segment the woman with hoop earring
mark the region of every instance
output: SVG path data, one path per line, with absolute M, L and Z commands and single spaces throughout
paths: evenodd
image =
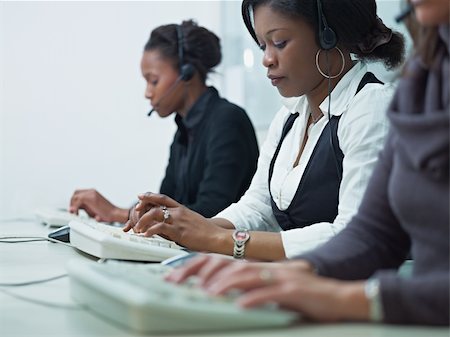
M 366 68 L 367 61 L 382 61 L 387 68 L 398 67 L 403 62 L 404 46 L 403 36 L 388 29 L 377 16 L 375 0 L 352 1 L 348 0 L 304 0 L 300 1 L 244 0 L 242 4 L 243 19 L 251 35 L 263 52 L 262 61 L 269 79 L 283 97 L 283 106 L 276 115 L 270 127 L 267 138 L 261 149 L 257 170 L 250 187 L 240 201 L 230 206 L 213 218 L 207 219 L 162 195 L 143 195 L 137 209 L 142 211 L 134 229 L 147 235 L 160 234 L 192 250 L 213 252 L 252 259 L 275 260 L 290 258 L 323 244 L 345 227 L 357 210 L 388 130 L 388 125 L 385 113 L 394 91 L 392 84 L 383 84 Z M 167 206 L 171 220 L 163 222 L 162 210 L 156 207 L 147 213 L 143 212 L 148 205 Z

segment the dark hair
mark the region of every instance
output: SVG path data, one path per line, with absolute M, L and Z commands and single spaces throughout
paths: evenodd
M 388 69 L 397 67 L 403 62 L 405 49 L 403 35 L 397 32 L 392 32 L 392 36 L 389 42 L 380 45 L 368 52 L 363 52 L 359 45 L 364 44 L 372 45 L 375 39 L 379 39 L 379 34 L 378 29 L 381 23 L 376 13 L 376 4 L 375 0 L 322 0 L 322 9 L 329 27 L 336 33 L 339 45 L 345 48 L 359 59 L 371 61 L 382 61 Z M 243 0 L 242 5 L 242 14 L 244 22 L 253 39 L 257 42 L 256 35 L 252 22 L 252 13 L 258 6 L 263 5 L 270 6 L 273 10 L 290 18 L 300 18 L 312 26 L 316 34 L 317 42 L 319 46 L 318 34 L 319 28 L 318 19 L 317 0 Z
M 198 26 L 192 19 L 181 23 L 180 27 L 183 34 L 183 62 L 192 64 L 199 74 L 202 81 L 205 82 L 208 73 L 212 72 L 214 67 L 220 63 L 222 57 L 221 52 L 220 39 L 214 33 L 203 27 Z M 180 65 L 178 46 L 177 24 L 169 24 L 157 27 L 152 31 L 149 39 L 144 48 L 144 51 L 157 50 L 166 58 L 172 60 L 176 68 L 179 69 Z

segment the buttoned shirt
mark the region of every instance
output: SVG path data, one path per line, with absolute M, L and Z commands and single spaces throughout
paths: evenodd
M 307 123 L 311 109 L 306 96 L 295 98 L 283 99 L 283 107 L 279 110 L 271 124 L 265 141 L 261 149 L 256 173 L 248 190 L 240 200 L 217 215 L 218 218 L 224 218 L 233 223 L 236 228 L 257 231 L 280 232 L 286 257 L 290 258 L 315 247 L 327 241 L 345 227 L 357 210 L 380 151 L 383 146 L 388 129 L 386 110 L 394 91 L 394 85 L 370 83 L 355 95 L 358 85 L 368 69 L 364 63 L 357 63 L 339 82 L 331 93 L 330 115 L 340 116 L 337 134 L 340 148 L 344 154 L 342 180 L 340 184 L 338 214 L 332 223 L 325 222 L 317 223 L 307 227 L 282 231 L 275 218 L 271 207 L 268 180 L 269 165 L 279 141 L 283 126 L 289 115 L 298 112 L 299 116 L 284 141 L 274 167 L 274 171 L 270 186 L 274 200 L 280 210 L 285 210 L 290 205 L 315 146 L 328 120 L 328 96 L 319 106 L 324 116 L 307 130 Z M 294 166 L 298 153 L 301 140 L 305 138 L 305 133 L 309 134 L 298 165 Z

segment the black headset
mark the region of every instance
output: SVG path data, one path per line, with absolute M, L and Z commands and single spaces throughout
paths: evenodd
M 319 43 L 321 48 L 326 51 L 330 50 L 336 47 L 337 43 L 337 37 L 334 31 L 329 27 L 325 16 L 322 9 L 322 4 L 321 0 L 317 0 L 318 18 L 319 29 L 318 33 L 319 37 Z M 337 155 L 335 149 L 331 127 L 329 129 L 330 143 L 331 147 L 332 147 L 336 164 L 337 173 L 340 180 L 342 179 Z M 332 79 L 328 78 L 328 109 L 327 113 L 329 121 L 331 121 L 331 80 Z M 328 52 L 327 55 L 327 70 L 329 73 L 329 65 Z
M 184 38 L 182 28 L 180 25 L 176 25 L 177 34 L 178 42 L 177 41 L 178 49 L 178 55 L 180 67 L 179 68 L 180 75 L 179 75 L 181 80 L 185 81 L 189 81 L 193 77 L 195 72 L 195 68 L 192 64 L 188 63 L 185 63 L 184 58 Z
M 322 49 L 327 50 L 333 49 L 337 44 L 337 37 L 334 31 L 328 26 L 327 21 L 323 12 L 322 8 L 322 4 L 321 0 L 317 0 L 318 17 L 319 31 L 319 42 Z

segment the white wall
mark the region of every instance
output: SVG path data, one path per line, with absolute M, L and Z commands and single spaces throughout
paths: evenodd
M 4 86 L 4 73 L 3 50 L 3 42 L 4 38 L 3 35 L 4 25 L 0 24 L 0 213 L 5 201 L 6 193 L 4 169 L 4 148 L 6 141 L 5 136 L 4 109 L 4 102 L 3 98 Z M 0 1 L 0 23 L 4 22 L 3 16 L 4 8 L 4 4 Z
M 240 13 L 240 0 L 221 1 L 71 2 L 0 2 L 0 218 L 29 215 L 37 207 L 66 207 L 74 189 L 95 187 L 118 205 L 128 206 L 138 193 L 149 190 L 158 191 L 166 166 L 170 144 L 175 130 L 173 118 L 161 119 L 155 114 L 148 120 L 149 103 L 144 98 L 144 81 L 141 77 L 139 66 L 142 50 L 151 30 L 159 25 L 193 18 L 222 37 L 224 61 L 211 83 L 221 89 L 222 95 L 245 107 L 257 127 L 261 142 L 272 117 L 280 105 L 278 93 L 265 78 L 265 71 L 260 62 L 262 57 L 244 27 Z M 379 14 L 388 25 L 393 24 L 393 18 L 398 11 L 400 0 L 378 0 Z M 255 65 L 250 69 L 243 65 L 242 52 L 249 47 L 255 51 Z M 392 75 L 384 72 L 383 79 L 389 79 Z
M 0 32 L 1 78 L 4 86 L 1 90 L 0 200 L 0 217 L 24 215 L 37 207 L 66 207 L 74 188 L 96 187 L 114 202 L 125 207 L 134 200 L 137 193 L 148 190 L 158 191 L 166 167 L 169 148 L 175 129 L 173 118 L 161 119 L 155 114 L 149 119 L 145 116 L 150 107 L 144 96 L 144 81 L 141 77 L 139 66 L 142 50 L 151 30 L 160 25 L 193 17 L 202 25 L 216 32 L 220 28 L 219 2 L 165 1 L 145 2 L 1 2 Z

